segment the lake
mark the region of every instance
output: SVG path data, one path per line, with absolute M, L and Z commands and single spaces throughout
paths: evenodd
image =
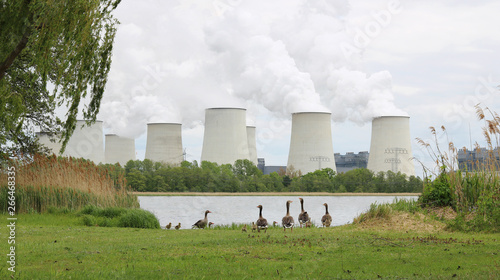
M 198 220 L 203 218 L 205 210 L 209 210 L 213 213 L 208 214 L 208 220 L 218 225 L 226 225 L 234 223 L 241 224 L 254 222 L 258 219 L 259 213 L 258 204 L 263 205 L 263 215 L 271 226 L 274 220 L 281 224 L 281 220 L 286 213 L 286 201 L 291 199 L 290 213 L 295 219 L 296 226 L 298 226 L 298 216 L 300 212 L 300 205 L 299 196 L 138 196 L 140 207 L 153 213 L 159 220 L 162 228 L 170 222 L 174 225 L 181 223 L 183 229 L 189 229 Z M 416 200 L 419 196 L 303 196 L 305 209 L 316 226 L 321 225 L 321 218 L 325 213 L 324 203 L 329 204 L 329 212 L 333 219 L 332 227 L 351 223 L 355 217 L 369 209 L 372 203 L 382 203 L 393 202 L 395 198 L 411 200 Z

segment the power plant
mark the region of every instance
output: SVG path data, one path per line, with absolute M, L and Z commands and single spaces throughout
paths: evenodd
M 119 136 L 115 134 L 105 134 L 105 163 L 109 164 L 113 164 L 118 163 L 123 167 L 130 160 L 136 160 L 135 153 L 135 140 L 128 138 Z
M 325 168 L 330 168 L 337 172 L 336 160 L 343 172 L 355 168 L 366 167 L 375 173 L 391 171 L 396 173 L 400 172 L 409 176 L 415 175 L 411 143 L 409 116 L 380 116 L 372 120 L 370 152 L 362 152 L 357 155 L 351 153 L 334 155 L 332 140 L 331 121 L 331 113 L 323 112 L 292 112 L 292 126 L 287 168 L 289 172 L 298 171 L 302 174 Z M 246 126 L 246 108 L 207 108 L 205 112 L 205 125 L 201 161 L 208 161 L 220 164 L 232 164 L 239 159 L 248 159 L 257 165 L 262 159 L 258 163 L 256 143 L 256 126 Z M 103 121 L 96 121 L 92 126 L 86 126 L 84 120 L 77 120 L 77 126 L 62 155 L 92 160 L 96 163 L 119 163 L 123 166 L 130 160 L 135 160 L 135 140 L 107 133 L 105 149 L 103 143 Z M 145 158 L 157 162 L 162 162 L 173 165 L 179 165 L 184 159 L 184 152 L 182 142 L 182 123 L 148 123 L 147 128 L 147 138 Z M 45 132 L 36 132 L 39 142 L 59 155 L 60 148 L 59 137 L 55 137 L 55 142 L 50 141 L 51 135 Z
M 147 126 L 147 138 L 145 158 L 157 162 L 161 162 L 174 165 L 180 164 L 183 160 L 183 155 L 182 136 L 181 129 L 182 125 L 178 123 L 149 123 Z
M 247 126 L 246 129 L 248 142 L 249 156 L 249 160 L 253 162 L 256 166 L 258 164 L 257 159 L 256 137 L 256 127 L 254 126 Z
M 415 175 L 415 170 L 412 158 L 412 151 L 410 133 L 409 116 L 382 116 L 373 119 L 372 124 L 372 130 L 370 150 L 367 168 L 376 173 L 381 171 L 386 172 L 390 170 L 396 173 L 399 172 L 406 174 L 408 176 Z
M 325 168 L 330 168 L 336 172 L 336 168 L 333 147 L 331 129 L 331 113 L 321 112 L 300 112 L 292 114 L 292 126 L 290 147 L 287 166 L 288 171 L 299 171 L 304 174 Z
M 36 132 L 36 135 L 40 144 L 44 145 L 46 148 L 50 149 L 53 154 L 59 155 L 60 150 L 62 146 L 62 144 L 58 142 L 60 139 L 60 137 L 51 134 L 46 132 Z M 52 137 L 55 142 L 50 141 Z
M 203 144 L 201 156 L 201 161 L 207 161 L 214 162 L 218 164 L 232 164 L 239 159 L 250 159 L 246 123 L 246 109 L 240 108 L 210 108 L 205 110 L 205 126 Z
M 84 158 L 92 161 L 97 164 L 105 162 L 104 161 L 103 121 L 97 121 L 90 126 L 86 126 L 86 122 L 83 120 L 78 120 L 76 126 L 75 130 L 68 143 L 64 152 L 63 156 L 70 156 L 80 158 Z

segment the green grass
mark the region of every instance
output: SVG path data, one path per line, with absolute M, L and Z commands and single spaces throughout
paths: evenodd
M 385 279 L 449 279 L 455 276 L 459 279 L 498 279 L 500 275 L 500 234 L 439 233 L 435 234 L 421 233 L 361 231 L 356 225 L 327 228 L 297 228 L 285 234 L 281 228 L 269 228 L 266 233 L 242 232 L 236 224 L 208 230 L 168 230 L 85 226 L 81 225 L 81 217 L 75 214 L 23 214 L 18 216 L 16 231 L 16 279 L 270 279 L 377 279 L 381 277 Z M 0 268 L 0 279 L 7 279 L 10 275 L 5 262 Z M 7 254 L 9 245 L 5 239 L 0 245 L 2 254 Z M 3 237 L 8 234 L 6 226 L 2 226 L 0 232 Z M 1 219 L 7 224 L 6 216 L 2 214 Z
M 155 229 L 159 229 L 160 225 L 158 219 L 149 211 L 141 209 L 131 209 L 115 207 L 103 208 L 96 207 L 92 205 L 88 205 L 76 214 L 82 216 L 82 223 L 87 226 L 116 227 L 146 228 Z

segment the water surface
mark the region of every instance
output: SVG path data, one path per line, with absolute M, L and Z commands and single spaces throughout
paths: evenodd
M 209 210 L 213 213 L 207 215 L 209 222 L 213 222 L 217 225 L 236 223 L 248 223 L 255 222 L 258 218 L 259 213 L 258 204 L 263 205 L 263 215 L 271 225 L 274 220 L 281 224 L 281 220 L 286 213 L 286 201 L 291 199 L 290 213 L 294 218 L 298 227 L 298 216 L 300 212 L 300 205 L 299 196 L 139 196 L 140 207 L 155 214 L 163 227 L 170 222 L 174 225 L 180 222 L 183 229 L 189 228 L 198 220 L 203 218 L 205 210 Z M 329 212 L 333 219 L 332 227 L 351 223 L 355 217 L 369 209 L 371 203 L 380 203 L 393 202 L 396 197 L 400 199 L 415 200 L 418 196 L 404 196 L 400 197 L 394 196 L 304 196 L 304 208 L 308 213 L 315 225 L 321 225 L 320 219 L 325 213 L 324 203 L 329 204 Z

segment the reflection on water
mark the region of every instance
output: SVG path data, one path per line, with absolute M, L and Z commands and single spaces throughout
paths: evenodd
M 203 218 L 205 210 L 209 210 L 213 213 L 208 214 L 208 220 L 218 225 L 236 223 L 250 223 L 257 220 L 259 212 L 258 205 L 263 205 L 263 215 L 271 226 L 274 220 L 281 224 L 281 219 L 286 213 L 286 200 L 293 200 L 290 209 L 290 214 L 294 217 L 297 227 L 300 210 L 299 196 L 139 196 L 140 207 L 155 214 L 163 227 L 170 222 L 174 225 L 180 222 L 183 229 L 188 229 L 198 220 Z M 344 225 L 352 222 L 355 217 L 369 209 L 371 203 L 380 203 L 393 202 L 396 196 L 304 196 L 304 208 L 308 213 L 315 225 L 321 225 L 320 221 L 325 212 L 324 203 L 328 203 L 330 213 L 333 219 L 332 226 Z M 418 196 L 404 196 L 396 198 L 400 199 L 415 200 Z

